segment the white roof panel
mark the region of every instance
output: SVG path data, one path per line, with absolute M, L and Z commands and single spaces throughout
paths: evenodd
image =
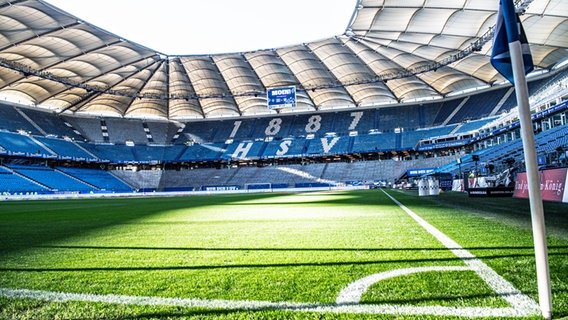
M 266 89 L 281 86 L 296 86 L 298 107 L 294 110 L 278 110 L 284 112 L 324 110 L 338 106 L 353 107 L 360 105 L 395 104 L 407 100 L 437 97 L 499 82 L 504 79 L 490 66 L 489 59 L 498 0 L 360 0 L 353 12 L 346 12 L 346 16 L 353 16 L 343 35 L 331 35 L 326 39 L 274 49 L 264 49 L 248 52 L 208 55 L 167 55 L 129 41 L 68 14 L 41 0 L 0 1 L 0 98 L 10 97 L 47 107 L 56 111 L 146 118 L 187 119 L 250 115 L 275 112 L 266 109 Z M 568 59 L 568 0 L 534 0 L 522 2 L 522 19 L 537 68 L 548 69 Z

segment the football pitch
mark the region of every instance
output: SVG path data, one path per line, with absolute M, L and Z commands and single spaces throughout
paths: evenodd
M 392 190 L 359 190 L 338 192 L 233 194 L 184 197 L 34 201 L 0 203 L 0 319 L 401 319 L 512 318 L 539 319 L 536 273 L 528 201 L 516 199 L 472 199 L 463 194 L 445 193 L 435 198 L 419 198 L 415 193 Z M 545 210 L 549 235 L 548 240 L 553 299 L 553 318 L 568 317 L 568 205 L 546 203 Z

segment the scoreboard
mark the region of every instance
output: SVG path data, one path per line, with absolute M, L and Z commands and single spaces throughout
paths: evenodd
M 267 95 L 268 109 L 285 108 L 292 108 L 296 107 L 296 86 L 290 86 L 288 87 L 272 88 L 268 88 Z

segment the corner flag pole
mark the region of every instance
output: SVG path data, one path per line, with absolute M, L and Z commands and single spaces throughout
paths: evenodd
M 519 19 L 515 11 L 513 0 L 500 0 L 500 4 L 497 19 L 491 62 L 497 71 L 514 84 L 518 106 L 519 117 L 526 169 L 534 243 L 539 300 L 539 304 L 544 318 L 551 319 L 552 315 L 552 308 L 551 289 L 544 214 L 537 159 L 536 149 L 528 96 L 528 89 L 525 72 L 530 72 L 534 68 L 527 39 Z
M 515 83 L 515 89 L 518 107 L 526 170 L 531 214 L 538 286 L 539 302 L 544 319 L 551 319 L 552 315 L 552 304 L 550 278 L 547 245 L 545 222 L 537 160 L 535 141 L 529 104 L 528 91 L 522 56 L 521 43 L 518 41 L 513 43 L 509 43 Z

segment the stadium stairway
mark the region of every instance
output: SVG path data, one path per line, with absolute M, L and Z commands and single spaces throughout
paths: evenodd
M 160 179 L 161 179 L 163 171 L 161 170 L 142 170 L 138 171 L 124 170 L 114 170 L 110 172 L 115 176 L 118 177 L 136 190 L 144 192 L 151 191 L 157 191 L 159 188 Z
M 16 111 L 25 119 L 34 127 L 43 135 L 47 135 L 47 132 L 46 132 L 35 122 L 19 108 L 16 108 Z
M 50 155 L 56 156 L 58 155 L 57 152 L 56 152 L 42 142 L 37 139 L 33 136 L 28 137 L 35 143 L 50 153 L 52 154 Z
M 28 184 L 23 184 L 19 186 L 20 188 L 19 192 L 39 192 L 46 191 L 53 192 L 53 189 L 48 186 L 37 181 L 17 171 L 12 168 L 5 166 L 0 166 L 0 168 L 6 171 L 14 177 L 17 177 L 24 180 L 28 182 Z M 10 191 L 5 189 L 10 186 L 8 179 L 2 179 L 3 185 L 0 189 L 0 192 Z M 17 183 L 17 179 L 9 179 Z M 36 187 L 31 186 L 35 185 Z
M 328 171 L 329 163 L 327 163 L 325 164 L 320 176 L 319 177 L 320 179 L 324 179 L 324 177 L 326 174 L 327 169 Z
M 44 166 L 11 165 L 9 167 L 18 173 L 46 187 L 51 191 L 56 192 L 88 192 L 96 190 L 93 187 L 88 185 L 83 182 L 68 176 L 61 172 L 51 168 Z
M 96 190 L 96 191 L 100 190 L 100 188 L 86 181 L 80 179 L 64 171 L 57 168 L 54 168 L 55 171 L 61 173 L 61 174 L 82 184 L 88 186 L 92 190 Z
M 91 152 L 82 145 L 74 141 L 72 143 L 80 149 L 93 157 L 93 159 L 99 159 L 99 157 L 93 153 Z
M 448 134 L 452 135 L 454 134 L 464 126 L 464 123 L 461 123 L 459 124 Z
M 460 113 L 460 111 L 465 104 L 469 101 L 470 97 L 466 97 L 466 98 L 462 100 L 460 104 L 454 109 L 442 123 L 441 125 L 444 126 L 449 124 L 450 122 L 459 111 Z
M 402 134 L 400 133 L 395 133 L 395 149 L 397 150 L 402 149 Z
M 494 109 L 490 112 L 489 117 L 497 115 L 499 111 L 507 101 L 509 97 L 513 94 L 514 90 L 514 87 L 511 87 L 503 96 L 496 106 L 495 105 Z

